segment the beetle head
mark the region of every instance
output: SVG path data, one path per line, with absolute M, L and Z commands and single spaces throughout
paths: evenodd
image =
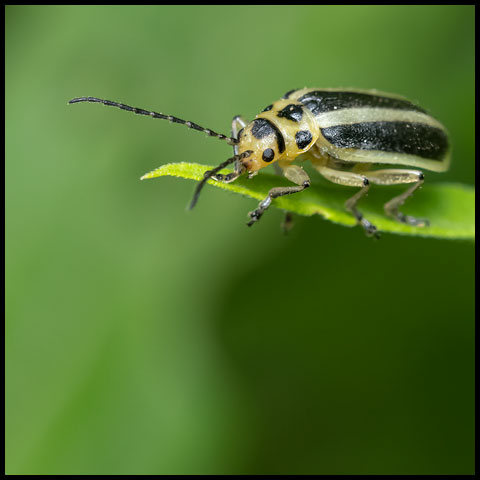
M 284 156 L 285 146 L 285 142 L 281 133 L 273 123 L 264 118 L 257 118 L 238 133 L 238 150 L 239 154 L 249 150 L 253 152 L 250 155 L 242 160 L 243 165 L 249 173 L 253 173 L 277 161 Z

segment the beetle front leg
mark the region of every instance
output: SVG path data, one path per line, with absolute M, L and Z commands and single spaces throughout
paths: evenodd
M 219 173 L 211 176 L 212 179 L 223 183 L 231 183 L 244 173 L 245 169 L 240 162 L 236 162 L 235 165 L 235 171 L 231 173 L 227 174 L 219 174 Z
M 232 121 L 231 136 L 236 139 L 238 139 L 238 135 L 239 131 L 245 127 L 248 123 L 243 116 L 239 115 L 236 115 L 233 119 Z M 234 155 L 238 155 L 238 145 L 234 145 L 233 148 Z
M 409 225 L 422 227 L 430 225 L 427 219 L 416 218 L 412 216 L 406 215 L 399 211 L 399 207 L 404 204 L 405 200 L 424 183 L 424 175 L 421 171 L 402 169 L 386 169 L 369 172 L 368 176 L 372 183 L 383 185 L 390 185 L 406 183 L 415 183 L 408 190 L 392 199 L 384 205 L 385 213 L 399 222 Z
M 234 165 L 234 172 L 227 174 L 217 174 L 210 177 L 217 181 L 225 183 L 231 183 L 244 173 L 245 169 L 244 168 L 239 160 L 237 160 Z M 231 135 L 234 138 L 238 139 L 238 132 L 247 125 L 246 120 L 241 116 L 238 115 L 233 118 L 232 122 Z M 238 144 L 233 146 L 234 155 L 238 155 Z
M 249 213 L 250 220 L 246 225 L 251 226 L 260 219 L 264 212 L 271 204 L 273 199 L 286 195 L 300 192 L 309 187 L 311 183 L 309 176 L 302 168 L 296 165 L 290 165 L 282 169 L 285 177 L 297 185 L 298 186 L 286 187 L 277 187 L 270 190 L 266 198 L 258 205 L 257 209 Z

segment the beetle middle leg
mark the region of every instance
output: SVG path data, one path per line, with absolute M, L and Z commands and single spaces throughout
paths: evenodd
M 273 199 L 286 195 L 300 192 L 309 187 L 311 183 L 309 176 L 302 168 L 297 165 L 289 165 L 283 168 L 283 173 L 287 179 L 296 184 L 298 186 L 272 188 L 265 199 L 259 203 L 257 209 L 249 213 L 250 220 L 246 225 L 251 226 L 260 219 L 264 212 L 271 204 Z
M 356 206 L 358 202 L 368 191 L 370 187 L 370 182 L 366 175 L 360 173 L 338 170 L 328 167 L 318 161 L 314 165 L 316 170 L 329 181 L 346 186 L 353 186 L 362 187 L 359 191 L 345 202 L 345 208 L 352 213 L 357 221 L 364 229 L 367 236 L 379 237 L 376 226 L 363 217 L 362 213 L 358 210 Z
M 416 218 L 412 216 L 406 215 L 399 211 L 399 207 L 403 204 L 408 197 L 424 183 L 424 176 L 421 171 L 404 169 L 385 169 L 369 172 L 368 177 L 372 183 L 380 185 L 390 185 L 408 183 L 415 183 L 408 190 L 392 199 L 384 205 L 385 213 L 399 222 L 414 226 L 429 226 L 429 221 L 425 219 Z

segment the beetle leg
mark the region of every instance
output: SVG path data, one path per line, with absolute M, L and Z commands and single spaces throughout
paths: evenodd
M 293 227 L 294 225 L 293 219 L 293 215 L 291 212 L 287 211 L 285 214 L 284 220 L 281 225 L 282 230 L 285 235 L 288 234 Z
M 379 237 L 376 226 L 363 217 L 356 207 L 358 202 L 368 191 L 370 187 L 370 183 L 367 177 L 364 175 L 357 173 L 333 169 L 324 165 L 319 162 L 314 165 L 317 171 L 328 180 L 335 183 L 347 186 L 353 186 L 362 187 L 359 191 L 345 202 L 345 208 L 353 214 L 357 221 L 364 229 L 367 236 Z
M 233 181 L 241 175 L 244 171 L 239 160 L 234 163 L 235 174 L 230 174 L 225 176 L 220 174 L 213 178 L 218 181 L 221 181 L 225 183 L 229 183 Z M 238 134 L 241 129 L 245 127 L 249 123 L 240 115 L 236 115 L 232 120 L 231 135 L 233 138 L 238 139 Z M 238 146 L 236 143 L 233 148 L 234 155 L 238 155 Z
M 219 173 L 211 176 L 212 179 L 223 183 L 230 183 L 237 179 L 238 177 L 242 175 L 245 170 L 242 166 L 240 162 L 236 161 L 235 164 L 235 171 L 231 173 L 227 174 L 219 174 Z
M 227 174 L 222 174 L 218 173 L 209 177 L 215 180 L 224 183 L 230 183 L 237 179 L 240 176 L 245 172 L 245 168 L 241 162 L 241 161 L 237 160 L 234 164 L 234 172 Z
M 283 221 L 281 225 L 282 231 L 283 229 L 284 234 L 288 234 L 288 233 L 293 227 L 293 215 L 291 212 L 287 211 L 286 213 L 285 211 L 285 216 Z M 279 164 L 276 161 L 273 165 L 273 166 L 277 175 L 283 175 L 283 171 Z
M 399 211 L 399 207 L 403 204 L 408 197 L 424 183 L 424 175 L 421 171 L 404 169 L 386 169 L 369 172 L 368 177 L 372 183 L 380 185 L 390 185 L 406 183 L 415 183 L 408 190 L 392 199 L 384 205 L 386 214 L 398 221 L 413 226 L 428 226 L 430 222 L 426 219 L 421 219 L 406 215 Z
M 234 164 L 234 172 L 225 175 L 223 174 L 217 174 L 212 176 L 211 178 L 217 181 L 225 183 L 231 183 L 244 173 L 245 169 L 244 168 L 238 159 Z M 242 116 L 238 115 L 233 118 L 232 123 L 231 135 L 234 139 L 238 137 L 238 132 L 247 125 L 246 121 Z M 233 146 L 234 155 L 238 155 L 238 144 Z
M 270 205 L 273 199 L 286 195 L 296 193 L 302 191 L 310 186 L 311 181 L 307 173 L 302 168 L 297 165 L 289 165 L 283 168 L 283 173 L 287 179 L 296 184 L 298 186 L 272 188 L 265 199 L 259 203 L 257 209 L 249 213 L 250 221 L 246 224 L 251 227 L 255 222 L 259 220 L 265 211 Z
M 244 118 L 244 117 L 240 115 L 236 115 L 233 119 L 232 121 L 231 136 L 236 139 L 238 139 L 238 132 L 245 127 L 248 123 Z M 238 145 L 234 145 L 233 147 L 234 155 L 238 155 Z

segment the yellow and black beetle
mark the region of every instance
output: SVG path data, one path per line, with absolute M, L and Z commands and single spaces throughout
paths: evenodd
M 360 187 L 359 191 L 345 202 L 345 206 L 369 235 L 377 235 L 375 226 L 363 217 L 356 205 L 369 189 L 371 184 L 388 185 L 414 183 L 409 189 L 384 205 L 385 213 L 400 222 L 416 226 L 427 226 L 429 221 L 402 214 L 398 208 L 425 181 L 422 171 L 406 168 L 371 169 L 374 164 L 398 165 L 425 169 L 440 172 L 447 170 L 450 162 L 450 147 L 447 132 L 440 123 L 415 104 L 400 96 L 377 91 L 340 88 L 316 89 L 304 88 L 287 92 L 281 99 L 268 106 L 249 123 L 239 116 L 233 118 L 231 138 L 179 118 L 92 97 L 73 98 L 69 103 L 92 102 L 116 107 L 139 114 L 182 124 L 223 140 L 233 146 L 234 155 L 214 169 L 206 172 L 203 179 L 197 186 L 190 208 L 195 206 L 201 190 L 209 178 L 228 183 L 235 180 L 245 172 L 250 177 L 274 162 L 295 186 L 273 188 L 255 210 L 249 213 L 249 226 L 258 221 L 274 198 L 299 192 L 309 187 L 311 182 L 307 173 L 299 166 L 291 163 L 301 155 L 308 158 L 316 170 L 328 180 L 343 185 Z M 233 162 L 235 170 L 226 176 L 217 172 Z

